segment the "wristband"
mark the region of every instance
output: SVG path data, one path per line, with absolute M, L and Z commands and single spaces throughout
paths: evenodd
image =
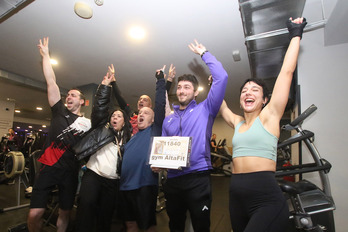
M 203 56 L 206 52 L 207 52 L 209 51 L 205 50 L 201 55 L 202 58 Z

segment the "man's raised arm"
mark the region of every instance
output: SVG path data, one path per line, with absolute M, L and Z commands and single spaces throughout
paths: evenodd
M 47 86 L 48 102 L 51 107 L 55 105 L 61 98 L 59 88 L 56 82 L 56 78 L 50 61 L 49 49 L 48 47 L 49 39 L 50 38 L 46 37 L 41 40 L 42 39 L 40 39 L 38 46 L 40 53 L 42 57 L 42 62 L 43 72 L 46 80 Z

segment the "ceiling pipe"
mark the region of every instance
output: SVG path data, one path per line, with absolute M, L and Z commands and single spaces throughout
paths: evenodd
M 282 28 L 284 29 L 280 29 L 267 32 L 254 35 L 250 36 L 247 36 L 245 39 L 246 42 L 260 39 L 277 36 L 280 35 L 289 33 L 287 28 Z M 321 28 L 322 28 L 326 25 L 327 21 L 326 19 L 315 22 L 307 24 L 303 32 L 315 30 Z

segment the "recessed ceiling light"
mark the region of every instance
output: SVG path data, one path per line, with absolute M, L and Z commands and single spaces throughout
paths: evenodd
M 129 34 L 131 37 L 132 38 L 138 40 L 140 40 L 144 38 L 146 33 L 145 34 L 145 30 L 142 27 L 136 26 L 134 27 L 133 27 L 129 30 Z
M 96 5 L 100 6 L 103 5 L 104 1 L 105 0 L 95 0 Z
M 28 128 L 32 128 L 32 126 L 28 126 Z
M 74 10 L 77 15 L 82 18 L 87 19 L 91 18 L 93 16 L 93 12 L 92 9 L 87 3 L 83 2 L 76 2 L 74 6 Z
M 198 87 L 198 90 L 199 92 L 204 90 L 204 88 L 202 87 Z
M 19 110 L 15 110 L 16 113 L 20 113 L 22 111 Z
M 42 107 L 36 107 L 36 109 L 41 111 L 42 109 L 43 111 Z
M 42 125 L 43 128 L 46 128 L 46 125 Z

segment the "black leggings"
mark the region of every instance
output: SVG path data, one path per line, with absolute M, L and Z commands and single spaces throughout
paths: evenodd
M 280 189 L 275 178 L 274 172 L 264 171 L 266 172 L 260 172 L 241 174 L 232 174 L 230 185 L 230 216 L 233 232 L 277 232 L 286 230 L 289 217 L 289 212 L 287 202 Z
M 85 232 L 92 231 L 101 231 L 105 232 L 107 231 L 111 231 L 112 218 L 118 198 L 119 192 L 119 179 L 109 179 L 101 176 L 89 169 L 87 169 L 82 178 L 81 188 L 80 191 L 77 212 L 77 220 L 76 231 L 80 232 L 81 231 Z

